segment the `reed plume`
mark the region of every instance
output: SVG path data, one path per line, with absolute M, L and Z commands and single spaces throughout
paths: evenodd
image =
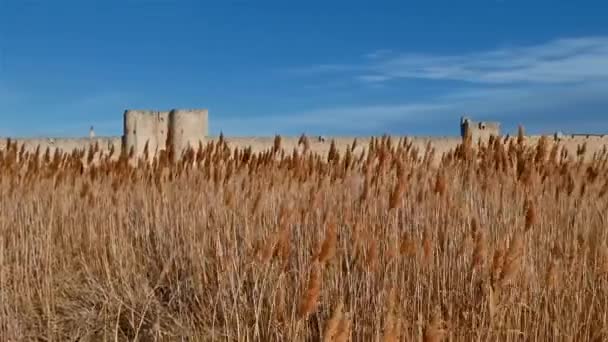
M 321 281 L 320 266 L 316 261 L 312 266 L 310 271 L 308 283 L 302 296 L 300 299 L 300 303 L 298 309 L 298 319 L 304 319 L 306 318 L 315 311 L 317 307 L 321 289 Z
M 521 264 L 521 259 L 523 255 L 523 239 L 520 235 L 516 233 L 511 240 L 509 247 L 505 255 L 504 260 L 501 271 L 500 278 L 500 286 L 504 287 L 512 281 L 515 277 L 519 271 Z
M 333 341 L 336 342 L 346 342 L 350 340 L 351 330 L 351 325 L 352 323 L 350 318 L 349 315 L 343 315 L 342 319 L 340 321 L 336 330 L 335 336 Z
M 317 257 L 317 259 L 322 265 L 334 257 L 336 253 L 337 237 L 337 230 L 336 223 L 330 220 L 327 225 L 326 234 Z
M 423 340 L 425 342 L 439 342 L 444 339 L 445 331 L 442 327 L 442 322 L 441 317 L 439 312 L 435 312 L 430 322 L 426 326 L 424 331 Z
M 334 341 L 336 336 L 339 331 L 338 330 L 343 318 L 343 307 L 344 305 L 341 299 L 336 306 L 333 313 L 331 317 L 326 324 L 323 339 L 324 342 L 330 342 Z

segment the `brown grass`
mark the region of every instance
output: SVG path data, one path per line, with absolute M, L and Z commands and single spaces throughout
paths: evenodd
M 174 341 L 178 340 L 267 341 L 501 341 L 524 340 L 561 341 L 599 341 L 608 339 L 608 255 L 607 226 L 608 152 L 581 158 L 590 148 L 581 146 L 577 153 L 566 153 L 549 138 L 530 146 L 524 140 L 523 136 L 477 144 L 468 140 L 454 150 L 438 152 L 405 139 L 383 137 L 349 142 L 346 147 L 335 142 L 326 156 L 316 152 L 320 143 L 302 136 L 299 146 L 277 136 L 262 150 L 232 147 L 222 138 L 185 154 L 176 162 L 165 152 L 148 162 L 129 159 L 129 152 L 111 155 L 95 147 L 66 154 L 27 150 L 11 141 L 0 152 L 0 341 L 40 340 L 55 341 Z

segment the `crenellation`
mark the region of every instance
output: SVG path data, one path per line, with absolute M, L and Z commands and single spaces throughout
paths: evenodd
M 132 148 L 135 158 L 142 157 L 146 144 L 148 144 L 148 156 L 150 161 L 162 151 L 172 149 L 174 158 L 178 159 L 186 148 L 190 147 L 196 150 L 199 144 L 214 141 L 218 138 L 209 136 L 208 110 L 204 109 L 174 109 L 166 111 L 129 109 L 124 111 L 124 120 L 123 135 L 116 137 L 95 136 L 92 126 L 87 137 L 79 138 L 11 138 L 11 141 L 23 146 L 27 151 L 34 151 L 38 146 L 43 152 L 48 148 L 52 154 L 57 150 L 64 152 L 87 149 L 91 146 L 98 145 L 100 153 L 107 154 L 111 150 L 115 151 L 112 157 L 117 159 L 121 151 L 128 154 Z M 457 147 L 462 142 L 462 138 L 468 130 L 476 141 L 487 140 L 491 136 L 500 136 L 500 124 L 496 122 L 477 122 L 462 116 L 460 123 L 461 136 L 442 137 L 434 136 L 395 136 L 396 139 L 405 137 L 417 148 L 422 150 L 430 143 L 439 157 Z M 589 152 L 599 150 L 608 144 L 608 135 L 594 134 L 567 134 L 559 132 L 553 135 L 552 141 L 561 145 L 575 156 L 578 145 L 586 144 Z M 274 137 L 225 137 L 224 140 L 232 147 L 244 148 L 251 147 L 254 152 L 264 151 L 273 145 Z M 322 155 L 328 152 L 331 140 L 335 142 L 339 149 L 345 148 L 356 138 L 352 137 L 325 137 L 311 140 L 310 151 Z M 299 148 L 298 137 L 282 136 L 282 146 L 288 151 Z M 364 150 L 371 137 L 358 136 L 358 152 Z M 531 144 L 536 143 L 540 137 L 527 135 L 524 142 Z M 0 150 L 5 149 L 6 139 L 0 139 Z

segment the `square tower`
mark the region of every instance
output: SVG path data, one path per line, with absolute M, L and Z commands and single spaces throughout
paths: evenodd
M 135 157 L 141 157 L 147 143 L 150 158 L 156 155 L 163 150 L 173 149 L 175 158 L 179 158 L 185 149 L 189 147 L 196 149 L 208 134 L 208 109 L 174 109 L 169 111 L 135 110 L 125 110 L 124 117 L 123 147 L 126 154 L 133 150 Z
M 179 158 L 187 148 L 197 149 L 200 143 L 204 143 L 204 139 L 208 134 L 208 110 L 204 109 L 173 109 L 169 114 L 169 130 L 170 134 L 169 141 L 173 150 L 175 158 Z
M 474 121 L 467 117 L 461 117 L 460 127 L 461 133 L 461 137 L 464 138 L 469 131 L 474 142 L 481 140 L 485 141 L 489 140 L 490 136 L 500 137 L 500 123 L 496 122 L 488 122 L 482 121 L 478 122 Z

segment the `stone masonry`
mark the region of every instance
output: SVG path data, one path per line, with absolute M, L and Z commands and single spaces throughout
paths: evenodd
M 130 153 L 132 149 L 135 156 L 141 156 L 147 143 L 149 156 L 154 156 L 163 150 L 167 150 L 172 146 L 176 159 L 180 156 L 182 152 L 190 146 L 195 149 L 203 142 L 208 135 L 208 111 L 205 109 L 174 109 L 170 111 L 128 110 L 124 111 L 124 122 L 123 143 L 126 153 Z
M 475 142 L 480 140 L 487 141 L 491 135 L 492 136 L 499 137 L 501 133 L 500 127 L 500 123 L 496 122 L 486 122 L 482 121 L 478 122 L 474 121 L 467 117 L 462 117 L 460 123 L 461 133 L 461 137 L 465 137 L 468 130 L 471 134 L 471 137 Z

